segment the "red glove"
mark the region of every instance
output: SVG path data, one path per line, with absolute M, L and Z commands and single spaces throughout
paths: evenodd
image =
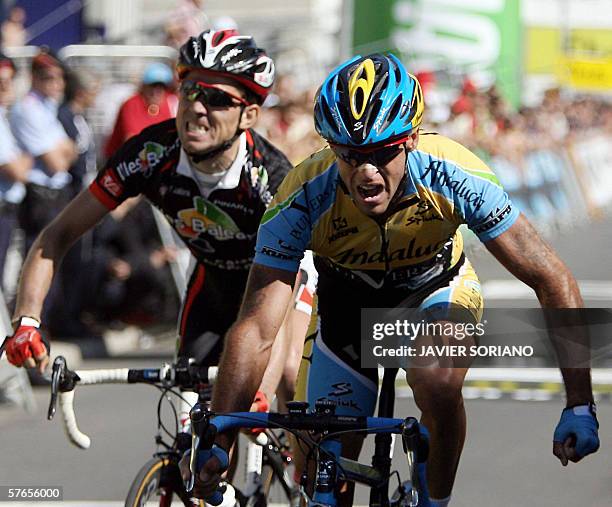
M 6 339 L 5 346 L 8 360 L 12 364 L 19 367 L 23 366 L 30 367 L 35 367 L 34 359 L 41 363 L 41 371 L 46 365 L 46 361 L 44 361 L 50 348 L 48 343 L 41 333 L 37 326 L 36 320 L 31 318 L 22 318 L 19 326 L 12 335 Z
M 264 413 L 270 411 L 270 404 L 265 393 L 261 391 L 257 391 L 250 411 Z M 252 435 L 258 435 L 266 430 L 263 428 L 252 428 L 250 431 Z
M 255 409 L 250 411 L 258 412 L 262 412 L 262 413 L 270 411 L 270 404 L 265 393 L 261 391 L 257 391 L 254 398 L 253 405 Z

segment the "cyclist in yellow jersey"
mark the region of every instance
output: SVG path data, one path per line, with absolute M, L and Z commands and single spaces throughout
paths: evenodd
M 491 170 L 466 148 L 442 136 L 418 130 L 425 109 L 420 84 L 393 55 L 375 54 L 351 59 L 334 70 L 321 86 L 315 101 L 315 126 L 330 146 L 311 156 L 288 174 L 263 218 L 258 233 L 256 252 L 239 318 L 227 335 L 212 407 L 218 412 L 246 410 L 264 371 L 275 333 L 281 323 L 300 259 L 307 248 L 312 250 L 319 275 L 317 327 L 309 338 L 296 399 L 331 399 L 337 403 L 337 414 L 372 415 L 376 401 L 377 370 L 362 368 L 359 360 L 360 310 L 364 307 L 398 307 L 408 302 L 425 311 L 433 322 L 453 324 L 449 309 L 460 309 L 472 323 L 481 318 L 482 300 L 478 278 L 464 254 L 459 224 L 466 224 L 509 271 L 534 289 L 544 308 L 574 308 L 582 306 L 581 296 L 573 275 L 510 200 Z M 461 390 L 468 367 L 407 368 L 407 379 L 432 440 L 427 468 L 433 507 L 448 505 L 465 436 L 466 420 Z M 568 400 L 554 435 L 554 453 L 565 465 L 597 450 L 599 445 L 589 369 L 562 369 Z M 201 495 L 211 491 L 218 479 L 219 461 L 211 457 L 199 473 L 196 492 Z M 356 457 L 360 447 L 354 436 L 343 448 L 348 457 Z M 233 436 L 220 435 L 216 443 L 227 450 Z M 351 505 L 353 491 L 347 490 L 342 505 Z

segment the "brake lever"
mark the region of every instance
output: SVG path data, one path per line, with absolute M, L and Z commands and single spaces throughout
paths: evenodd
M 186 487 L 187 491 L 190 492 L 193 490 L 195 483 L 195 477 L 197 473 L 198 452 L 200 447 L 200 442 L 203 431 L 203 425 L 207 424 L 206 416 L 206 412 L 200 403 L 197 403 L 190 411 L 191 426 L 192 438 L 190 460 L 190 477 Z
M 56 412 L 57 398 L 59 392 L 68 392 L 73 390 L 80 378 L 75 372 L 68 369 L 66 359 L 62 356 L 57 356 L 54 360 L 51 377 L 51 397 L 47 414 L 47 419 L 52 420 Z
M 59 356 L 55 358 L 53 363 L 51 379 L 51 396 L 47 414 L 47 419 L 52 420 L 54 416 L 56 411 L 57 397 L 59 390 L 59 386 L 61 378 L 66 368 L 66 361 L 63 356 Z

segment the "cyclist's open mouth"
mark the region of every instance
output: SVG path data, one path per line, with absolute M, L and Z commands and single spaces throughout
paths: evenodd
M 186 131 L 188 135 L 193 136 L 198 136 L 205 135 L 208 131 L 209 130 L 207 126 L 197 124 L 189 121 L 187 121 L 186 126 Z
M 357 186 L 357 188 L 359 195 L 364 202 L 373 204 L 378 202 L 379 198 L 385 189 L 384 185 L 380 184 L 362 184 Z

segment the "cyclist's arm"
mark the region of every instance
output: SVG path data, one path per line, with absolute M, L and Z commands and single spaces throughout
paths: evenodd
M 52 150 L 49 151 L 40 155 L 40 157 L 46 166 L 54 173 L 67 171 L 78 156 L 74 142 L 68 138 L 66 138 L 59 141 Z
M 110 210 L 102 204 L 86 189 L 79 194 L 40 234 L 35 241 L 28 254 L 24 264 L 20 280 L 14 317 L 27 316 L 33 317 L 40 321 L 40 314 L 44 300 L 49 290 L 53 276 L 66 252 L 75 241 L 84 233 L 93 227 Z
M 583 301 L 576 280 L 568 268 L 549 245 L 545 243 L 527 219 L 521 214 L 514 224 L 504 233 L 485 243 L 488 250 L 516 277 L 534 289 L 542 308 L 583 308 Z M 590 373 L 589 368 L 561 368 L 566 390 L 568 406 L 583 404 L 593 401 Z M 574 341 L 588 344 L 588 336 L 585 332 L 584 336 L 575 336 Z M 575 333 L 580 333 L 582 328 L 577 326 Z
M 238 319 L 227 333 L 218 377 L 215 386 L 212 405 L 213 410 L 218 412 L 237 411 L 248 411 L 257 389 L 261 383 L 264 371 L 269 361 L 272 345 L 285 316 L 286 310 L 291 301 L 292 287 L 296 274 L 295 272 L 269 267 L 254 263 L 251 269 L 244 298 Z M 233 442 L 234 435 L 222 435 L 217 442 L 228 450 Z
M 270 358 L 263 377 L 259 390 L 266 394 L 268 400 L 272 401 L 274 396 L 277 391 L 287 363 L 293 358 L 288 357 L 293 351 L 291 346 L 293 339 L 300 339 L 299 337 L 293 337 L 293 323 L 296 317 L 294 313 L 299 311 L 294 308 L 294 301 L 298 288 L 297 283 L 288 307 L 282 324 L 276 336 L 271 352 Z M 304 335 L 307 328 L 304 326 Z M 301 337 L 303 342 L 304 336 Z
M 28 179 L 28 175 L 33 164 L 33 158 L 23 152 L 11 161 L 4 164 L 0 165 L 0 174 L 6 177 L 11 181 L 25 183 Z

